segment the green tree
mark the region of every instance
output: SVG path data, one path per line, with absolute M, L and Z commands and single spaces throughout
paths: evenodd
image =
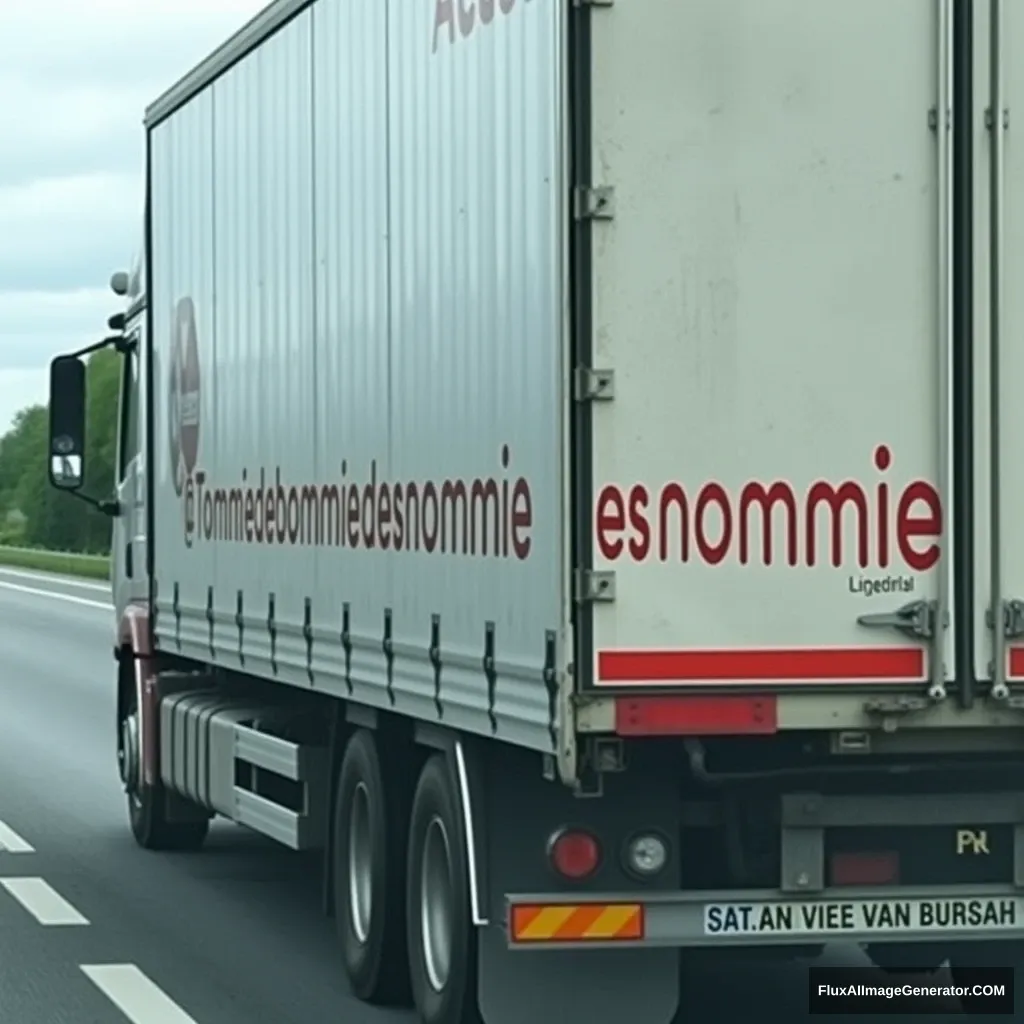
M 123 358 L 110 348 L 95 353 L 90 357 L 87 368 L 86 451 L 86 469 L 85 488 L 89 494 L 105 497 L 112 495 L 116 480 L 117 416 Z M 111 526 L 110 519 L 93 509 L 86 507 L 80 550 L 109 552 Z
M 36 405 L 20 411 L 8 432 L 0 438 L 0 518 L 9 523 L 12 514 L 24 516 L 23 543 L 60 550 L 102 552 L 109 551 L 110 520 L 84 503 L 51 487 L 48 480 L 48 410 L 46 406 Z M 114 488 L 117 434 L 117 410 L 122 359 L 116 352 L 108 349 L 93 353 L 87 361 L 86 456 L 85 492 L 95 496 L 108 497 Z
M 17 508 L 16 493 L 31 463 L 38 460 L 40 444 L 45 444 L 47 409 L 39 404 L 23 409 L 16 414 L 13 424 L 6 434 L 0 437 L 0 511 L 7 513 Z

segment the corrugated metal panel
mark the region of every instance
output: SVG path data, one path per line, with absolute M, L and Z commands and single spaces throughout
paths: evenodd
M 316 138 L 315 147 L 318 378 L 317 385 L 317 481 L 337 484 L 348 483 L 366 484 L 374 462 L 378 481 L 391 480 L 388 287 L 387 5 L 321 2 L 314 5 Z M 386 673 L 382 647 L 385 608 L 393 607 L 396 566 L 380 549 L 352 548 L 345 537 L 347 551 L 337 545 L 322 547 L 316 609 L 332 632 L 322 651 L 332 672 L 345 676 L 345 653 L 339 642 L 345 602 L 349 604 L 352 639 L 350 674 L 357 696 L 382 701 Z
M 214 145 L 212 233 L 216 256 L 214 327 L 200 341 L 203 399 L 200 462 L 209 469 L 206 490 L 237 488 L 235 510 L 225 489 L 222 529 L 213 506 L 212 540 L 182 545 L 178 503 L 165 472 L 158 490 L 158 535 L 173 537 L 158 550 L 161 635 L 174 640 L 170 596 L 176 579 L 193 623 L 180 629 L 188 654 L 207 656 L 206 585 L 215 581 L 218 659 L 237 664 L 236 592 L 244 593 L 244 668 L 299 684 L 332 691 L 429 718 L 490 734 L 520 743 L 549 750 L 551 713 L 542 674 L 548 632 L 562 644 L 563 601 L 562 426 L 562 191 L 558 13 L 555 5 L 516 3 L 477 8 L 472 33 L 436 31 L 434 5 L 406 0 L 361 5 L 319 0 L 153 131 L 158 140 L 213 95 L 206 123 Z M 275 500 L 294 492 L 292 536 L 256 541 L 256 503 L 240 488 L 262 472 Z M 196 214 L 181 207 L 171 234 L 165 219 L 154 233 L 156 261 L 177 261 L 184 228 L 197 228 Z M 499 676 L 492 695 L 481 667 L 487 623 L 492 623 Z M 156 296 L 158 311 L 201 280 L 191 266 Z M 434 620 L 439 621 L 442 668 L 439 695 L 429 651 Z M 269 594 L 276 596 L 276 674 L 266 624 Z M 386 612 L 391 615 L 394 658 L 390 673 L 382 648 Z M 352 643 L 347 684 L 341 632 L 347 606 Z M 301 630 L 306 599 L 312 610 L 312 666 Z M 159 158 L 153 168 L 161 196 L 174 165 Z
M 157 627 L 164 635 L 178 636 L 178 626 L 172 609 L 174 584 L 178 582 L 190 600 L 199 604 L 204 577 L 197 572 L 178 574 L 172 567 L 184 567 L 185 518 L 194 512 L 186 503 L 181 422 L 184 399 L 182 356 L 189 346 L 179 346 L 178 302 L 191 298 L 197 335 L 212 344 L 214 282 L 213 181 L 214 163 L 212 141 L 213 97 L 209 92 L 201 95 L 151 135 L 151 226 L 155 254 L 149 269 L 154 362 L 154 460 L 156 508 L 153 543 L 158 587 L 166 587 L 164 607 L 159 604 Z M 199 387 L 188 387 L 189 400 L 198 399 L 199 444 L 203 444 L 203 424 L 211 422 L 216 388 L 214 359 L 204 359 L 199 366 Z M 181 638 L 202 635 L 202 617 L 181 620 Z M 213 553 L 206 553 L 208 580 L 213 581 Z
M 210 85 L 310 4 L 311 0 L 273 0 L 189 72 L 157 98 L 145 111 L 146 126 L 154 127 Z
M 278 485 L 313 479 L 316 443 L 311 429 L 315 398 L 314 288 L 313 283 L 311 12 L 304 12 L 213 85 L 216 171 L 214 191 L 217 256 L 215 350 L 218 373 L 216 435 L 204 449 L 216 487 L 256 486 L 277 496 Z M 239 588 L 243 591 L 243 615 L 253 620 L 243 641 L 254 656 L 271 654 L 268 630 L 253 627 L 268 619 L 270 595 L 274 595 L 276 617 L 301 623 L 304 598 L 312 593 L 315 556 L 312 548 L 285 543 L 245 543 L 244 503 L 207 547 L 215 555 L 217 607 L 229 614 L 219 638 L 225 649 L 238 648 L 238 633 L 233 621 Z M 304 666 L 305 646 L 299 633 L 280 630 L 275 654 L 282 663 Z M 254 507 L 251 527 L 254 541 L 258 519 Z
M 404 555 L 399 569 L 411 583 L 396 593 L 396 612 L 403 637 L 423 648 L 432 612 L 441 614 L 445 650 L 466 659 L 465 669 L 446 668 L 446 688 L 458 688 L 465 706 L 487 707 L 478 667 L 484 644 L 483 622 L 492 619 L 502 671 L 495 712 L 501 720 L 548 721 L 547 696 L 537 677 L 543 662 L 545 630 L 559 628 L 561 586 L 559 284 L 558 22 L 555 3 L 526 3 L 476 6 L 472 33 L 463 38 L 457 26 L 435 26 L 435 4 L 392 0 L 389 61 L 391 94 L 390 169 L 392 220 L 392 444 L 395 480 L 495 478 L 513 483 L 520 475 L 528 481 L 533 523 L 529 558 L 453 558 L 421 553 Z M 504 472 L 500 458 L 507 446 L 510 465 Z M 487 9 L 494 13 L 489 26 L 481 22 Z M 430 684 L 424 665 L 421 685 Z

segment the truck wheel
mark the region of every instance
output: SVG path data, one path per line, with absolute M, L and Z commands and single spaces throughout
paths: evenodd
M 342 946 L 345 970 L 355 996 L 372 1004 L 402 1004 L 409 1000 L 408 968 L 405 955 L 404 860 L 408 822 L 408 783 L 400 776 L 400 759 L 389 759 L 387 769 L 382 764 L 374 734 L 360 729 L 349 739 L 340 769 L 334 818 L 334 897 L 335 919 Z
M 140 752 L 140 722 L 134 688 L 121 725 L 118 754 L 120 773 L 126 791 L 131 829 L 138 845 L 151 850 L 197 850 L 203 845 L 209 829 L 209 820 L 175 822 L 167 819 L 165 792 L 161 785 L 147 786 L 142 783 Z
M 411 818 L 407 875 L 407 926 L 409 959 L 413 996 L 422 1024 L 479 1024 L 476 931 L 471 919 L 468 890 L 468 871 L 459 802 L 444 755 L 434 754 L 423 767 L 415 793 Z

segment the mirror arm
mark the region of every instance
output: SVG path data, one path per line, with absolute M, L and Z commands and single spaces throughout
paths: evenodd
M 97 342 L 71 353 L 68 358 L 78 358 L 106 348 L 112 346 L 121 354 L 126 354 L 136 347 L 134 339 L 129 340 L 122 334 L 109 336 Z
M 117 500 L 98 500 L 88 495 L 76 490 L 67 490 L 63 492 L 84 502 L 94 508 L 102 514 L 111 518 L 115 518 L 121 515 L 121 503 Z

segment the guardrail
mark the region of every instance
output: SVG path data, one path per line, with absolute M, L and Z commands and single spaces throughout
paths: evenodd
M 56 551 L 0 545 L 0 566 L 4 566 L 102 580 L 110 580 L 110 563 L 109 556 Z

